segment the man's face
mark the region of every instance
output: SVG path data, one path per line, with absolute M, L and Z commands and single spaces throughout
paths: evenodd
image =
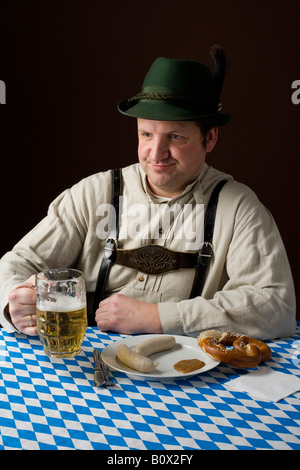
M 138 136 L 139 140 L 138 151 L 139 162 L 146 174 L 149 187 L 152 192 L 158 196 L 173 197 L 181 193 L 187 185 L 196 179 L 202 170 L 207 152 L 211 151 L 215 144 L 217 139 L 217 128 L 213 128 L 208 134 L 206 149 L 203 144 L 203 137 L 199 128 L 194 122 L 182 121 L 155 121 L 142 119 L 138 118 Z

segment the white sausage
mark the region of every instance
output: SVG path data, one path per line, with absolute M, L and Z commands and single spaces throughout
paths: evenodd
M 142 355 L 147 357 L 158 352 L 164 351 L 173 348 L 176 342 L 175 338 L 173 336 L 169 336 L 161 335 L 162 336 L 157 336 L 153 338 L 147 339 L 138 344 L 134 349 L 135 352 Z
M 151 372 L 155 370 L 155 366 L 152 360 L 144 356 L 133 351 L 126 345 L 122 343 L 117 348 L 116 354 L 119 360 L 125 365 L 135 370 L 142 372 Z

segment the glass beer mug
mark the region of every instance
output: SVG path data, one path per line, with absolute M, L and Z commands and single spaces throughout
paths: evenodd
M 58 357 L 65 358 L 74 356 L 80 353 L 83 339 L 87 325 L 86 292 L 85 281 L 83 272 L 73 269 L 61 268 L 49 270 L 36 275 L 36 283 L 35 287 L 37 298 L 37 329 L 46 354 L 51 357 Z

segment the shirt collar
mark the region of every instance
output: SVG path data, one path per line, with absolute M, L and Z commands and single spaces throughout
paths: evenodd
M 139 167 L 141 178 L 141 182 L 144 190 L 147 196 L 150 201 L 156 203 L 167 202 L 172 203 L 176 201 L 177 202 L 185 203 L 186 195 L 190 193 L 191 191 L 193 192 L 197 203 L 201 203 L 203 199 L 203 194 L 201 184 L 199 184 L 206 173 L 209 167 L 206 162 L 204 165 L 199 176 L 191 183 L 188 185 L 186 187 L 182 193 L 172 198 L 167 201 L 167 198 L 163 198 L 162 200 L 150 191 L 149 187 L 148 187 L 146 174 L 139 163 Z M 197 190 L 198 191 L 193 191 L 193 189 Z

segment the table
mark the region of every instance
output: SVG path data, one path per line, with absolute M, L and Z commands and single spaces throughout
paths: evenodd
M 97 328 L 89 327 L 86 331 L 81 354 L 74 358 L 66 359 L 50 359 L 45 355 L 39 338 L 0 331 L 0 449 L 46 449 L 108 450 L 112 451 L 133 450 L 168 451 L 170 455 L 181 451 L 242 449 L 300 449 L 300 392 L 275 403 L 254 400 L 245 393 L 229 391 L 225 386 L 227 381 L 245 372 L 223 364 L 205 373 L 194 376 L 188 380 L 153 381 L 130 378 L 121 372 L 111 372 L 117 384 L 109 388 L 95 388 L 93 384 L 93 348 L 101 349 L 121 337 L 116 334 L 101 333 Z M 300 374 L 300 327 L 299 322 L 295 336 L 268 343 L 274 352 L 268 366 L 288 374 Z

